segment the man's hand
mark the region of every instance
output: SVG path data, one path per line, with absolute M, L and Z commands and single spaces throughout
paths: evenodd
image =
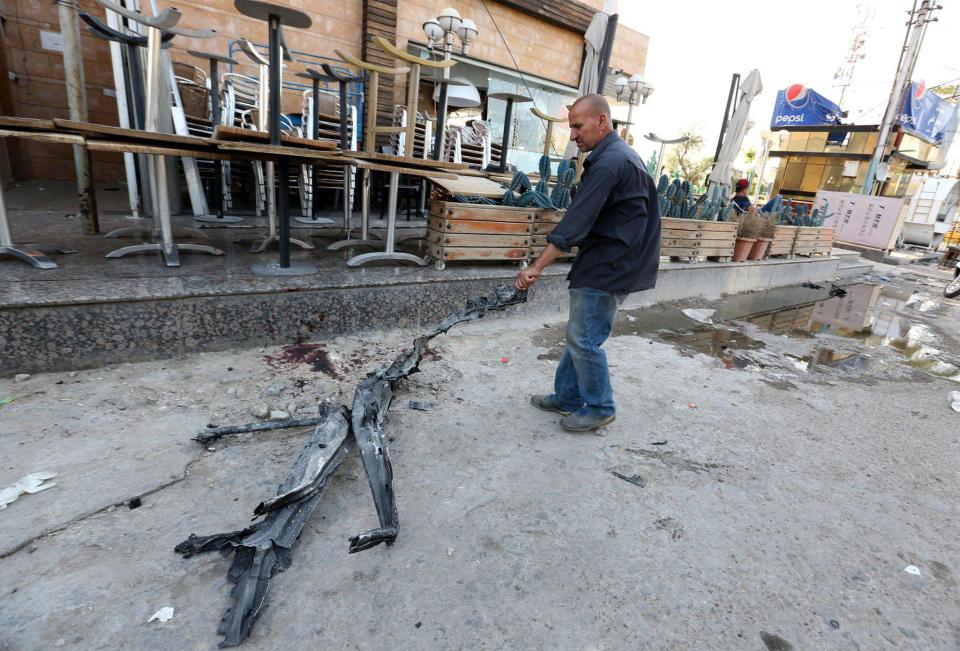
M 563 252 L 552 243 L 548 243 L 547 247 L 532 264 L 518 273 L 516 283 L 517 289 L 523 291 L 529 289 L 537 280 L 542 271 L 559 257 Z
M 537 280 L 541 272 L 539 269 L 532 265 L 520 271 L 517 276 L 516 287 L 519 290 L 524 291 L 530 288 Z

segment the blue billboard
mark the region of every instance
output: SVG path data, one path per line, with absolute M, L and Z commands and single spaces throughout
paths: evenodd
M 786 89 L 778 91 L 770 126 L 774 129 L 792 126 L 832 126 L 840 124 L 841 110 L 839 106 L 816 92 L 800 84 L 793 84 Z
M 902 126 L 903 130 L 933 144 L 940 145 L 957 112 L 957 106 L 944 100 L 933 93 L 926 90 L 924 82 L 911 82 L 908 86 L 895 121 Z

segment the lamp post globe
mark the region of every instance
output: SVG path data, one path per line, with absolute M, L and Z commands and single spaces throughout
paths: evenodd
M 458 12 L 453 7 L 446 7 L 437 18 L 437 21 L 446 33 L 456 33 L 460 26 L 461 26 L 462 20 Z
M 435 19 L 431 18 L 423 23 L 422 28 L 429 41 L 431 48 L 443 39 L 445 33 L 439 22 Z
M 462 20 L 461 24 L 458 29 L 457 33 L 462 44 L 462 51 L 464 55 L 468 53 L 469 46 L 478 35 L 479 32 L 474 22 L 470 19 L 467 18 Z
M 617 100 L 621 101 L 624 93 L 628 85 L 628 79 L 622 75 L 621 77 L 617 78 L 614 84 L 616 90 L 617 96 Z

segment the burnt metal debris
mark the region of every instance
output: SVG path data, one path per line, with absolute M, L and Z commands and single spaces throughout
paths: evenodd
M 431 340 L 459 323 L 476 320 L 491 312 L 501 311 L 527 301 L 527 292 L 500 284 L 492 298 L 481 296 L 468 299 L 464 308 L 444 319 L 431 333 L 419 337 L 389 365 L 370 373 L 355 389 L 352 412 L 342 405 L 320 404 L 316 428 L 274 497 L 259 504 L 254 510 L 254 517 L 265 516 L 263 520 L 237 531 L 204 536 L 190 535 L 188 539 L 176 546 L 175 551 L 187 558 L 203 552 L 218 550 L 225 556 L 235 554 L 227 576 L 235 584 L 232 593 L 234 604 L 225 614 L 217 630 L 223 637 L 220 647 L 236 646 L 246 638 L 264 603 L 270 578 L 291 565 L 292 548 L 329 482 L 349 452 L 350 433 L 358 447 L 377 510 L 380 526 L 350 538 L 349 553 L 361 551 L 382 543 L 393 544 L 399 533 L 399 520 L 392 483 L 393 474 L 382 426 L 398 382 L 416 372 Z M 208 432 L 201 432 L 195 440 L 204 443 L 213 439 L 199 439 Z
M 192 440 L 204 445 L 208 444 L 228 435 L 292 428 L 315 426 L 321 422 L 321 418 L 315 417 L 310 418 L 288 419 L 266 422 L 261 422 L 230 426 L 210 427 L 199 432 Z
M 232 593 L 235 604 L 225 613 L 217 632 L 224 636 L 221 647 L 236 646 L 248 636 L 253 623 L 264 602 L 270 577 L 290 566 L 292 559 L 292 547 L 320 499 L 327 484 L 348 453 L 349 415 L 345 407 L 324 403 L 319 406 L 321 421 L 296 459 L 286 480 L 279 488 L 276 497 L 257 506 L 254 515 L 267 515 L 264 519 L 242 530 L 206 536 L 190 535 L 188 539 L 175 547 L 175 551 L 187 558 L 203 552 L 218 550 L 225 556 L 235 553 L 228 573 L 229 580 L 235 584 Z

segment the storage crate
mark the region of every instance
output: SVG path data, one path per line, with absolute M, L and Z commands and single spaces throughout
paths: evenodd
M 786 225 L 777 225 L 767 252 L 767 257 L 771 257 L 780 256 L 789 258 L 793 256 L 793 248 L 797 233 L 797 227 Z
M 835 229 L 831 227 L 797 227 L 797 233 L 793 249 L 793 255 L 813 256 L 814 255 L 829 255 L 831 251 L 833 244 Z
M 737 230 L 737 223 L 674 218 L 661 218 L 661 255 L 673 258 L 695 262 L 707 259 L 715 259 L 725 263 L 732 259 Z
M 434 200 L 431 204 L 426 240 L 428 255 L 434 259 L 437 269 L 444 269 L 447 262 L 496 260 L 518 262 L 525 261 L 530 254 L 536 209 L 480 204 L 472 204 Z

